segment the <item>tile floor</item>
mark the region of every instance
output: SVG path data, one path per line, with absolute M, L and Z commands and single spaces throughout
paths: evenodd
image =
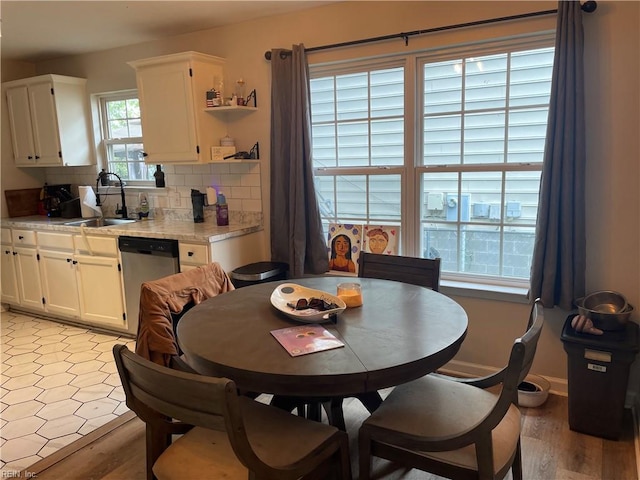
M 0 474 L 3 478 L 7 473 L 22 470 L 126 412 L 125 398 L 112 354 L 112 346 L 117 343 L 126 344 L 131 350 L 135 349 L 135 339 L 108 334 L 11 311 L 2 311 L 0 315 L 1 361 L 0 378 Z

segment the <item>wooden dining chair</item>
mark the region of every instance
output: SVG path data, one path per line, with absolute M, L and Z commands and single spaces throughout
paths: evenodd
M 331 426 L 302 418 L 237 394 L 236 384 L 230 379 L 203 376 L 179 371 L 153 363 L 135 354 L 122 345 L 114 345 L 113 352 L 126 397 L 126 405 L 146 423 L 147 436 L 166 439 L 163 444 L 156 444 L 154 450 L 147 450 L 147 479 L 169 480 L 199 478 L 224 479 L 271 479 L 328 478 L 351 479 L 350 460 L 347 434 Z M 171 442 L 171 434 L 183 434 L 176 441 Z
M 440 277 L 440 268 L 441 262 L 440 258 L 430 259 L 392 255 L 374 254 L 373 253 L 361 252 L 358 260 L 359 264 L 358 276 L 364 278 L 376 278 L 402 282 L 425 287 L 430 288 L 435 291 L 439 291 Z
M 363 423 L 359 431 L 359 450 L 360 480 L 370 479 L 373 456 L 383 458 L 408 468 L 414 468 L 447 478 L 466 479 L 501 479 L 511 469 L 514 480 L 522 480 L 521 444 L 520 440 L 521 424 L 520 412 L 517 404 L 518 386 L 528 373 L 534 358 L 544 319 L 541 303 L 536 299 L 530 314 L 530 326 L 524 335 L 514 341 L 507 367 L 491 377 L 484 377 L 477 387 L 471 380 L 456 381 L 431 374 L 395 388 L 376 411 Z M 492 382 L 499 383 L 501 387 L 499 392 L 484 389 Z
M 142 283 L 140 294 L 139 320 L 136 343 L 136 353 L 158 364 L 188 371 L 193 371 L 181 357 L 176 334 L 176 327 L 182 315 L 191 307 L 219 294 L 234 290 L 232 282 L 222 267 L 214 262 L 203 266 L 155 280 Z

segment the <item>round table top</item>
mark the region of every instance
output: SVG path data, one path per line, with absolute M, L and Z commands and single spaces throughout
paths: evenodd
M 467 315 L 460 305 L 444 295 L 426 288 L 403 283 L 376 279 L 321 276 L 258 284 L 242 288 L 208 299 L 185 313 L 177 327 L 178 340 L 189 364 L 201 374 L 226 377 L 234 380 L 240 389 L 291 396 L 353 395 L 373 391 L 407 382 L 428 374 L 448 362 L 458 351 L 467 331 Z M 335 295 L 337 284 L 353 280 L 361 284 L 364 303 L 361 307 L 347 309 L 337 316 L 337 323 L 327 322 L 321 324 L 344 343 L 344 347 L 292 357 L 271 334 L 271 330 L 301 325 L 275 308 L 269 300 L 273 291 L 280 283 L 294 283 Z

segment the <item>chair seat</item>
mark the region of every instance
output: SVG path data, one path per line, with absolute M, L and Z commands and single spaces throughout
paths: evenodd
M 246 398 L 239 398 L 248 439 L 252 448 L 258 457 L 273 467 L 291 464 L 309 456 L 322 445 L 328 444 L 334 440 L 333 436 L 338 430 L 334 427 L 308 420 Z M 162 454 L 153 466 L 153 472 L 159 480 L 166 480 L 196 478 L 234 479 L 247 480 L 249 471 L 238 460 L 229 443 L 226 432 L 195 427 L 172 443 Z M 278 442 L 273 441 L 275 432 L 277 432 Z
M 423 441 L 437 442 L 457 436 L 474 427 L 490 412 L 498 399 L 499 395 L 482 389 L 429 375 L 412 382 L 396 387 L 373 414 L 365 422 L 368 429 L 377 441 L 401 445 L 414 438 Z M 512 404 L 501 423 L 492 431 L 494 454 L 494 465 L 496 472 L 505 467 L 511 460 L 517 448 L 520 432 L 520 410 Z M 418 451 L 424 457 L 471 470 L 478 470 L 474 444 L 455 450 L 436 452 Z

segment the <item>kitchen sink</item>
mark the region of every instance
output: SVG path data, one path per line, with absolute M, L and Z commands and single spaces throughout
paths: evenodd
M 64 225 L 71 226 L 80 226 L 84 224 L 88 227 L 96 227 L 115 226 L 125 224 L 133 223 L 138 221 L 134 219 L 114 218 L 89 218 L 87 219 L 77 220 L 63 223 Z

